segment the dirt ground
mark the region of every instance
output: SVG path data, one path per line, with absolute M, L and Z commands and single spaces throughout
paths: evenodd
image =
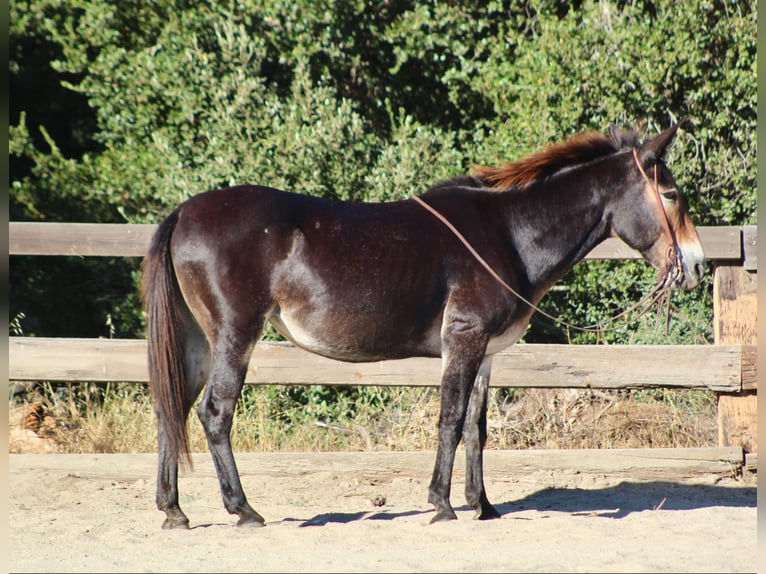
M 189 531 L 162 531 L 163 514 L 154 508 L 156 454 L 71 455 L 31 454 L 9 455 L 9 567 L 13 572 L 344 572 L 425 571 L 458 572 L 509 571 L 570 572 L 747 572 L 756 570 L 756 479 L 733 479 L 724 460 L 716 470 L 692 460 L 664 461 L 662 471 L 636 451 L 487 451 L 485 458 L 486 487 L 503 518 L 486 522 L 475 521 L 463 498 L 463 454 L 458 452 L 451 496 L 460 520 L 429 526 L 432 510 L 426 499 L 434 452 L 294 453 L 238 454 L 238 463 L 250 502 L 268 521 L 267 528 L 235 528 L 236 519 L 224 511 L 209 454 L 195 454 L 195 470 L 180 477 L 181 504 L 192 523 Z

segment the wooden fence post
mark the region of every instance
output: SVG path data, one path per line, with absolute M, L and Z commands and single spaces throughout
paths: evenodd
M 747 266 L 737 265 L 718 265 L 714 273 L 714 336 L 716 344 L 728 344 L 757 345 L 757 272 L 746 270 Z M 757 389 L 743 389 L 740 393 L 718 394 L 718 446 L 742 446 L 745 452 L 757 453 Z

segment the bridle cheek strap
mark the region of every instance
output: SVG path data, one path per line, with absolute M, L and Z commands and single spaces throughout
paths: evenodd
M 661 219 L 666 236 L 669 241 L 669 245 L 665 265 L 663 272 L 666 276 L 672 269 L 676 272 L 680 271 L 680 250 L 677 243 L 676 237 L 671 225 L 661 197 L 658 184 L 657 165 L 654 165 L 654 182 L 649 178 L 640 162 L 636 148 L 632 149 L 635 162 L 640 172 L 648 186 L 653 190 L 653 196 L 657 204 L 661 215 Z

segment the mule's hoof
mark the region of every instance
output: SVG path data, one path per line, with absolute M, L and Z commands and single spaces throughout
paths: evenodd
M 440 522 L 444 522 L 458 519 L 455 513 L 451 508 L 446 508 L 448 509 L 437 510 L 436 514 L 432 518 L 430 521 L 430 524 L 434 524 Z
M 258 528 L 267 526 L 265 520 L 261 516 L 256 514 L 255 516 L 242 516 L 237 523 L 237 527 L 243 527 Z
M 161 526 L 163 530 L 178 529 L 182 529 L 189 530 L 189 522 L 188 518 L 184 517 L 167 517 Z
M 166 518 L 162 525 L 162 529 L 189 529 L 189 521 L 187 517 L 176 504 L 168 508 L 160 508 L 166 512 Z
M 491 505 L 485 506 L 487 507 L 477 509 L 474 516 L 474 520 L 488 520 L 497 519 L 501 518 L 501 514 Z

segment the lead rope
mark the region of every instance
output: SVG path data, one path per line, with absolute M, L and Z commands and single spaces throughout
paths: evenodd
M 666 277 L 671 271 L 672 273 L 670 284 L 672 285 L 678 277 L 682 267 L 681 253 L 678 247 L 676 236 L 673 230 L 663 203 L 657 182 L 657 163 L 654 164 L 654 182 L 650 180 L 639 160 L 636 149 L 634 147 L 633 152 L 634 159 L 638 168 L 647 184 L 654 192 L 653 196 L 655 199 L 663 216 L 662 220 L 665 232 L 671 241 L 666 256 L 665 270 Z M 656 323 L 659 328 L 662 307 L 666 306 L 665 334 L 669 332 L 671 308 L 671 298 L 669 290 L 663 294 L 664 299 L 658 306 Z
M 569 323 L 544 311 L 521 295 L 499 276 L 452 223 L 438 211 L 417 195 L 411 197 L 442 222 L 459 239 L 472 255 L 490 274 L 503 287 L 528 306 L 545 317 L 560 325 L 570 329 L 582 332 L 600 332 L 616 330 L 620 325 L 607 326 L 625 316 L 639 307 L 644 305 L 635 320 L 641 318 L 665 293 L 672 285 L 677 277 L 678 271 L 675 260 L 670 257 L 677 257 L 676 241 L 669 224 L 669 221 L 660 197 L 657 185 L 651 182 L 640 164 L 635 148 L 633 152 L 636 163 L 641 173 L 650 186 L 655 192 L 663 218 L 665 229 L 672 241 L 662 279 L 652 290 L 635 304 L 614 316 L 601 322 L 583 327 Z M 655 183 L 657 176 L 657 170 L 655 164 Z M 670 276 L 670 269 L 674 271 Z

